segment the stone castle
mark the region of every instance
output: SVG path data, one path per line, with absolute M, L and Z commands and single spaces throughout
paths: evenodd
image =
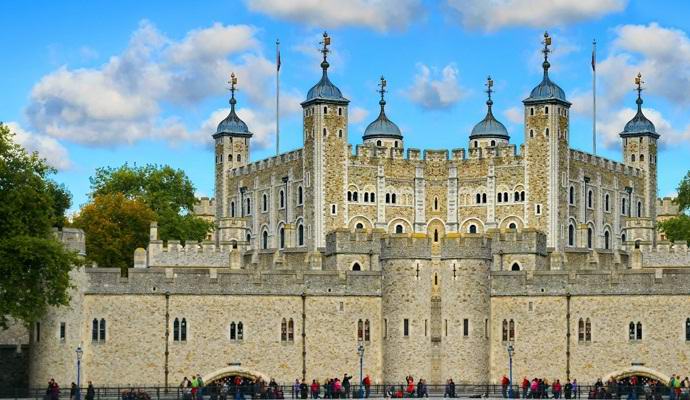
M 199 243 L 158 240 L 156 223 L 151 226 L 149 246 L 134 253 L 134 267 L 125 278 L 112 268 L 87 268 L 75 271 L 71 306 L 54 309 L 30 331 L 29 384 L 41 385 L 53 376 L 64 384 L 75 379 L 75 348 L 83 347 L 82 378 L 100 384 L 177 384 L 185 374 L 201 373 L 207 382 L 232 375 L 272 378 L 283 383 L 359 372 L 358 345 L 364 345 L 364 371 L 377 383 L 400 383 L 408 374 L 442 384 L 449 376 L 462 383 L 496 383 L 508 370 L 507 344 L 514 345 L 513 377 L 538 376 L 592 382 L 599 377 L 641 375 L 666 380 L 671 373 L 686 373 L 690 356 L 690 254 L 686 243 L 671 244 L 656 234 L 657 214 L 674 215 L 669 199 L 657 200 L 657 131 L 643 113 L 638 76 L 637 115 L 621 129 L 622 163 L 569 148 L 571 103 L 549 75 L 550 36 L 544 35 L 543 79 L 524 101 L 524 143 L 518 149 L 492 111 L 492 80 L 487 80 L 487 114 L 471 131 L 467 149 L 429 150 L 406 149 L 402 132 L 385 113 L 385 79 L 380 84 L 380 115 L 366 128 L 361 145 L 349 145 L 348 101 L 328 76 L 329 37 L 324 33 L 322 76 L 303 101 L 303 148 L 256 162 L 250 162 L 251 129 L 235 114 L 235 77 L 231 81 L 231 111 L 215 131 L 215 198 L 199 205 L 205 216 L 214 208 L 216 228 L 211 240 Z

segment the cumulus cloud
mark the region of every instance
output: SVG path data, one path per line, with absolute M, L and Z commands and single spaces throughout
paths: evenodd
M 111 57 L 106 63 L 97 68 L 70 69 L 64 66 L 45 76 L 33 87 L 26 115 L 32 127 L 37 131 L 54 138 L 62 139 L 90 146 L 106 146 L 134 143 L 143 139 L 155 138 L 174 143 L 186 140 L 197 141 L 197 132 L 188 132 L 180 119 L 164 117 L 162 110 L 168 107 L 195 105 L 209 97 L 224 93 L 230 70 L 238 75 L 242 106 L 255 115 L 265 115 L 274 105 L 272 93 L 275 65 L 263 56 L 256 37 L 256 29 L 246 25 L 227 26 L 216 23 L 209 27 L 188 32 L 185 37 L 177 41 L 165 36 L 147 21 L 143 21 L 131 37 L 128 45 L 122 53 Z M 287 112 L 295 112 L 294 102 L 288 95 Z
M 522 109 L 516 106 L 515 106 L 505 110 L 503 114 L 509 122 L 516 124 L 520 124 L 523 123 L 524 113 Z
M 59 170 L 64 170 L 69 169 L 72 165 L 66 148 L 61 145 L 58 141 L 53 138 L 42 135 L 38 135 L 24 129 L 17 122 L 9 122 L 5 125 L 15 134 L 14 141 L 23 147 L 29 152 L 37 152 L 39 156 L 45 159 L 49 165 Z
M 645 107 L 654 103 L 647 97 L 657 97 L 667 100 L 672 104 L 687 106 L 690 102 L 686 94 L 690 91 L 690 71 L 686 68 L 690 61 L 690 39 L 684 31 L 662 27 L 655 23 L 647 25 L 625 25 L 617 27 L 614 31 L 616 36 L 612 44 L 611 53 L 597 65 L 597 124 L 601 139 L 605 147 L 619 147 L 618 134 L 635 113 L 631 103 L 626 107 L 621 103 L 633 90 L 634 77 L 641 71 L 645 83 L 646 97 L 644 113 L 656 126 L 657 132 L 661 134 L 661 144 L 665 147 L 678 144 L 687 144 L 690 139 L 690 128 L 677 129 L 657 109 Z M 589 117 L 592 113 L 592 93 L 591 89 L 578 91 L 572 98 L 574 112 Z
M 274 18 L 283 19 L 318 27 L 324 27 L 332 28 L 344 26 L 357 26 L 364 27 L 379 31 L 386 31 L 406 28 L 413 20 L 417 20 L 425 12 L 419 0 L 293 0 L 289 1 L 279 0 L 246 0 L 247 5 L 250 10 L 268 15 Z
M 625 10 L 628 0 L 580 0 L 576 1 L 568 0 L 448 0 L 447 4 L 453 11 L 457 12 L 463 25 L 471 29 L 490 31 L 512 26 L 545 27 L 562 26 L 601 17 L 607 14 Z
M 348 116 L 349 120 L 350 123 L 357 124 L 365 121 L 365 120 L 369 114 L 369 112 L 367 109 L 360 107 L 355 106 L 350 108 Z
M 447 64 L 440 72 L 424 64 L 420 63 L 417 65 L 418 71 L 415 77 L 412 86 L 406 90 L 407 96 L 415 103 L 425 109 L 446 109 L 452 106 L 465 96 L 465 90 L 459 85 L 458 78 L 458 68 L 453 64 Z

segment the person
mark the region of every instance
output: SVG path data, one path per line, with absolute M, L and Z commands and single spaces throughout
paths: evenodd
M 95 389 L 91 381 L 88 381 L 88 384 L 86 393 L 85 400 L 94 400 L 95 396 Z
M 573 379 L 572 388 L 573 397 L 574 399 L 578 399 L 580 395 L 579 387 L 577 381 L 577 379 Z
M 77 395 L 77 386 L 75 382 L 73 382 L 71 383 L 70 392 L 70 400 L 75 400 Z
M 320 386 L 317 380 L 315 379 L 312 380 L 311 389 L 311 393 L 312 399 L 317 399 L 319 398 L 320 390 Z
M 456 396 L 456 386 L 453 379 L 451 377 L 450 380 L 450 384 L 449 382 L 450 388 L 450 396 L 451 398 L 455 398 Z
M 299 396 L 299 388 L 300 386 L 299 379 L 296 378 L 294 383 L 292 387 L 292 397 L 293 399 L 297 399 Z
M 371 379 L 369 375 L 367 374 L 363 380 L 363 383 L 365 391 L 365 398 L 369 398 L 370 394 Z
M 521 384 L 522 394 L 522 398 L 527 398 L 528 388 L 529 390 L 530 383 L 526 376 L 525 375 Z
M 510 383 L 508 378 L 504 375 L 503 376 L 501 379 L 502 395 L 503 398 L 507 398 L 507 390 L 508 386 Z
M 571 399 L 572 393 L 572 384 L 570 380 L 568 380 L 564 388 L 564 391 L 565 399 Z
M 52 377 L 49 384 L 49 399 L 52 400 L 59 400 L 60 389 L 58 384 Z
M 300 384 L 300 398 L 302 399 L 306 399 L 308 398 L 308 394 L 309 388 L 304 379 L 303 379 Z
M 333 388 L 332 392 L 333 398 L 340 398 L 342 395 L 342 384 L 338 377 L 333 380 Z
M 352 377 L 345 373 L 342 382 L 342 387 L 345 395 L 345 399 L 350 397 L 350 381 Z
M 560 380 L 558 379 L 556 379 L 553 384 L 552 387 L 553 398 L 556 399 L 560 399 L 562 387 L 561 388 Z

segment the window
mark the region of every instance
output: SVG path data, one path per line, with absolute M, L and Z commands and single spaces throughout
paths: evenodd
M 631 157 L 631 161 L 633 162 L 637 161 L 636 160 L 635 154 L 632 154 Z
M 268 198 L 267 194 L 263 194 L 262 199 L 262 212 L 267 212 L 268 208 Z
M 640 154 L 639 159 L 640 162 L 643 162 L 644 160 L 644 155 L 642 154 Z
M 366 192 L 364 194 L 364 202 L 369 202 L 369 194 L 370 193 Z
M 326 114 L 328 113 L 328 109 L 325 105 L 323 108 L 323 113 Z
M 512 222 L 508 225 L 508 229 L 515 230 L 517 229 L 517 225 L 513 222 Z
M 283 226 L 281 226 L 281 228 L 279 230 L 279 245 L 280 249 L 284 249 L 285 247 L 285 230 Z
M 368 319 L 364 321 L 364 340 L 365 342 L 369 342 L 370 340 L 370 323 Z
M 468 232 L 471 234 L 476 234 L 477 232 L 477 226 L 475 224 L 471 224 L 469 227 Z
M 359 222 L 355 225 L 355 229 L 358 230 L 363 230 L 364 228 L 364 227 L 363 223 Z
M 637 207 L 637 217 L 642 217 L 642 203 L 639 201 L 638 200 Z
M 503 194 L 499 193 L 497 195 L 497 202 L 500 203 L 502 202 L 502 195 Z
M 99 341 L 105 342 L 106 338 L 106 323 L 105 319 L 101 318 L 99 322 Z M 185 339 L 183 340 L 186 340 L 186 326 L 185 329 Z M 183 318 L 183 322 L 184 324 L 184 320 Z
M 230 340 L 232 341 L 237 340 L 237 331 L 235 322 L 234 321 L 230 323 Z
M 476 196 L 476 203 L 479 204 L 481 203 L 481 194 L 477 193 Z
M 490 146 L 494 147 L 496 144 L 495 140 L 491 140 L 490 142 Z
M 262 249 L 268 249 L 268 233 L 265 229 L 262 233 Z
M 629 340 L 633 341 L 636 340 L 642 340 L 642 326 L 641 322 L 638 321 L 637 323 L 631 321 L 629 324 Z
M 361 267 L 359 263 L 355 262 L 352 267 L 352 271 L 361 271 Z
M 331 207 L 331 215 L 336 215 L 337 213 L 337 206 L 336 204 L 332 204 Z
M 370 193 L 370 200 L 372 203 L 375 202 L 375 193 L 371 192 L 373 193 Z
M 358 192 L 354 191 L 356 192 L 353 192 L 353 197 L 352 197 L 354 202 L 357 202 L 358 200 Z
M 384 339 L 387 338 L 387 319 L 384 319 L 384 331 L 383 333 Z
M 536 204 L 535 207 L 535 214 L 537 215 L 541 215 L 541 206 L 540 204 Z
M 283 318 L 281 322 L 281 340 L 282 342 L 286 342 L 287 340 L 287 322 L 285 318 Z
M 685 339 L 686 341 L 690 341 L 690 318 L 687 318 L 685 322 Z
M 237 340 L 243 340 L 243 324 L 242 322 L 238 322 L 237 325 Z
M 487 203 L 487 197 L 486 193 L 483 193 L 482 196 L 482 203 L 485 203 L 483 204 Z
M 438 197 L 434 197 L 434 210 L 438 210 L 439 206 L 438 208 Z
M 390 194 L 388 193 L 386 193 L 385 198 L 385 203 L 388 203 L 386 204 L 390 203 Z
M 183 317 L 181 321 L 179 318 L 175 318 L 173 325 L 173 341 L 186 341 L 186 319 Z
M 357 323 L 357 337 L 358 341 L 362 341 L 364 337 L 364 324 L 362 320 L 360 318 Z
M 339 138 L 343 138 L 343 131 L 344 130 L 340 129 L 338 131 L 338 136 Z
M 326 137 L 327 135 L 327 129 L 325 128 L 323 128 L 323 136 Z
M 608 250 L 609 248 L 610 250 L 610 233 L 607 229 L 604 234 L 604 248 Z
M 521 270 L 520 265 L 516 262 L 514 263 L 513 263 L 511 267 L 511 271 L 519 271 Z
M 288 322 L 287 333 L 287 337 L 288 341 L 293 342 L 294 340 L 294 323 L 292 318 L 290 318 Z
M 281 189 L 279 192 L 279 208 L 282 209 L 285 207 L 285 195 L 284 190 Z
M 251 199 L 247 198 L 246 201 L 246 210 L 245 215 L 251 215 Z
M 534 131 L 535 130 L 531 129 L 529 131 L 529 137 L 532 138 L 534 137 Z
M 438 229 L 434 229 L 434 242 L 438 242 L 439 240 L 439 238 Z
M 381 147 L 382 145 L 382 141 L 380 140 L 379 139 L 376 143 L 377 146 Z
M 353 192 L 349 191 L 347 193 L 347 199 L 348 201 L 352 201 L 352 193 Z
M 298 227 L 298 246 L 304 246 L 304 228 L 303 224 L 299 224 Z
M 585 341 L 590 342 L 591 342 L 591 323 L 589 318 L 587 318 L 585 322 Z
M 237 158 L 237 162 L 241 162 L 241 154 L 238 154 L 236 158 Z
M 509 193 L 505 192 L 503 194 L 503 202 L 508 202 L 508 194 Z
M 583 319 L 581 317 L 578 322 L 578 341 L 581 342 L 585 341 L 585 324 Z
M 549 137 L 550 132 L 549 128 L 546 128 L 545 133 L 546 137 Z
M 606 212 L 608 212 L 610 208 L 609 203 L 609 194 L 607 193 L 604 198 L 605 207 L 604 207 Z
M 404 229 L 403 225 L 399 224 L 395 226 L 395 232 L 396 234 L 400 234 L 404 233 Z
M 251 233 L 247 233 L 246 236 L 246 241 L 248 246 L 251 246 Z
M 394 193 L 392 193 L 391 198 L 392 203 L 395 204 L 396 204 L 396 194 Z
M 593 208 L 593 192 L 594 191 L 590 190 L 588 192 L 588 198 L 587 203 L 589 208 Z
M 549 107 L 547 106 L 545 106 L 544 110 L 545 114 L 549 114 Z
M 303 190 L 302 186 L 298 186 L 298 191 L 297 189 L 298 195 L 298 205 L 302 205 L 303 203 Z
M 520 201 L 520 193 L 516 191 L 515 193 L 514 191 L 514 201 L 516 202 Z
M 342 116 L 342 107 L 338 107 L 338 115 L 341 116 Z
M 230 215 L 233 219 L 235 216 L 235 202 L 233 201 L 231 201 L 230 206 Z
M 40 335 L 41 331 L 40 330 L 41 326 L 40 322 L 36 322 L 35 325 L 35 340 L 36 342 L 40 342 Z
M 590 249 L 592 249 L 593 245 L 593 231 L 592 227 L 588 227 L 587 230 L 587 247 Z
M 534 114 L 534 108 L 532 107 L 530 107 L 530 116 L 533 116 Z
M 66 324 L 65 322 L 61 322 L 60 325 L 59 333 L 59 337 L 60 341 L 65 341 L 66 337 Z
M 409 319 L 405 318 L 403 321 L 403 336 L 405 337 L 409 337 Z
M 627 199 L 623 198 L 621 200 L 621 213 L 622 215 L 626 215 L 626 200 Z
M 514 341 L 515 339 L 515 324 L 513 320 L 511 319 L 509 322 L 509 341 Z
M 569 193 L 569 203 L 570 205 L 574 205 L 575 203 L 575 190 L 573 186 L 570 186 Z
M 476 141 L 474 141 L 474 147 L 477 148 L 478 146 L 478 142 Z
M 466 317 L 464 320 L 463 318 L 463 335 L 464 337 L 468 337 L 469 335 L 469 321 Z
M 504 342 L 508 341 L 508 322 L 507 320 L 503 320 L 502 323 L 502 341 Z
M 98 321 L 97 319 L 93 319 L 92 324 L 92 340 L 93 342 L 97 342 L 98 340 Z

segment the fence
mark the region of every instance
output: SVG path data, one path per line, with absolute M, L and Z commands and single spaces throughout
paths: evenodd
M 192 400 L 190 394 L 178 387 L 126 385 L 126 386 L 94 387 L 93 400 Z M 264 384 L 249 384 L 238 386 L 230 386 L 224 390 L 221 386 L 209 385 L 202 388 L 203 400 L 233 400 L 239 391 L 244 399 L 257 398 L 295 398 L 292 385 L 269 386 Z M 643 385 L 632 386 L 625 384 L 616 384 L 602 387 L 604 391 L 597 394 L 594 386 L 578 386 L 577 399 L 599 398 L 614 399 L 627 399 L 630 393 L 633 399 L 657 399 L 668 395 L 668 386 L 658 385 L 647 391 Z M 500 385 L 482 385 L 456 384 L 451 394 L 445 385 L 426 385 L 426 397 L 435 398 L 451 397 L 460 398 L 501 398 L 509 396 L 511 390 Z M 45 388 L 16 388 L 0 387 L 0 399 L 45 400 L 56 400 L 48 395 Z M 417 386 L 412 396 L 406 392 L 407 384 L 383 384 L 369 386 L 369 398 L 392 397 L 400 393 L 407 397 L 418 397 Z M 357 385 L 351 385 L 348 393 L 341 393 L 340 398 L 358 398 L 365 393 L 364 387 Z M 526 398 L 556 398 L 550 386 L 545 393 L 527 393 Z M 61 389 L 59 400 L 77 400 L 70 396 L 70 386 Z M 512 398 L 521 398 L 525 393 L 518 385 L 513 385 Z M 83 386 L 80 391 L 79 400 L 86 400 L 87 389 Z M 318 398 L 325 398 L 326 394 L 325 388 L 321 385 Z M 575 399 L 575 396 L 568 396 L 563 389 L 558 397 Z M 312 398 L 311 388 L 307 388 L 307 398 Z M 302 398 L 301 393 L 297 392 L 297 398 Z

